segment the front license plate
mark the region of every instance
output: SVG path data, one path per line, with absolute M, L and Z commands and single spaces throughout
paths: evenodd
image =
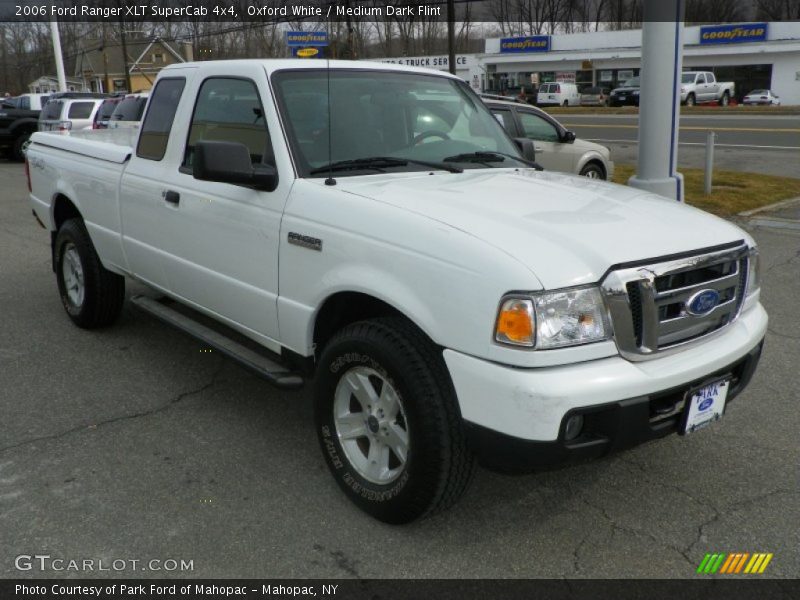
M 625 100 L 626 98 L 626 96 L 619 96 L 619 100 Z
M 687 392 L 686 406 L 681 434 L 687 434 L 695 432 L 720 419 L 724 413 L 725 406 L 730 380 L 726 378 Z

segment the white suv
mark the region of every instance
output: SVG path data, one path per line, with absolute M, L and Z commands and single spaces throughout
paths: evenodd
M 55 131 L 63 133 L 84 129 L 92 128 L 94 116 L 104 99 L 103 97 L 86 97 L 74 98 L 64 97 L 49 100 L 44 106 L 39 118 L 39 131 Z

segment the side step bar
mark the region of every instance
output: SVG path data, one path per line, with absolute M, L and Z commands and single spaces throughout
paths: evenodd
M 140 309 L 164 322 L 177 328 L 200 340 L 243 365 L 277 387 L 285 389 L 296 389 L 303 386 L 303 378 L 282 365 L 261 354 L 173 309 L 158 300 L 142 295 L 130 297 L 131 302 Z

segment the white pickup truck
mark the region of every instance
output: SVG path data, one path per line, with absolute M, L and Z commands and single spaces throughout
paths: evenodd
M 225 352 L 278 386 L 297 387 L 314 378 L 316 428 L 325 461 L 346 495 L 372 516 L 390 523 L 404 523 L 453 505 L 469 483 L 476 459 L 491 467 L 518 470 L 582 460 L 674 433 L 692 433 L 717 420 L 749 381 L 758 361 L 768 318 L 759 301 L 758 256 L 753 238 L 732 224 L 696 209 L 636 189 L 535 168 L 467 84 L 449 74 L 389 64 L 287 60 L 243 60 L 171 65 L 160 72 L 139 130 L 61 134 L 35 133 L 26 155 L 34 216 L 51 232 L 53 268 L 66 314 L 81 328 L 112 325 L 124 302 L 126 277 L 145 283 L 152 292 L 129 301 Z
M 723 106 L 728 106 L 731 99 L 735 97 L 735 82 L 720 82 L 716 80 L 714 73 L 701 71 L 686 71 L 681 74 L 680 95 L 681 103 L 690 106 L 698 104 L 716 102 Z

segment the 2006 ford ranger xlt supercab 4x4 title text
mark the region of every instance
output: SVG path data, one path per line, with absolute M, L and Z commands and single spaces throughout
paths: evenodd
M 442 72 L 367 62 L 244 60 L 172 65 L 160 71 L 140 129 L 34 135 L 26 155 L 33 211 L 52 236 L 53 266 L 64 307 L 75 324 L 88 329 L 111 325 L 121 312 L 126 276 L 143 283 L 154 292 L 131 298 L 136 305 L 230 355 L 280 387 L 298 387 L 313 376 L 316 427 L 325 461 L 345 494 L 373 517 L 392 523 L 406 522 L 451 506 L 468 486 L 476 461 L 504 470 L 530 469 L 594 457 L 672 433 L 688 434 L 718 419 L 751 378 L 759 358 L 768 318 L 759 301 L 758 256 L 753 238 L 733 224 L 693 208 L 635 189 L 585 178 L 539 171 L 523 141 L 511 139 L 465 82 Z

